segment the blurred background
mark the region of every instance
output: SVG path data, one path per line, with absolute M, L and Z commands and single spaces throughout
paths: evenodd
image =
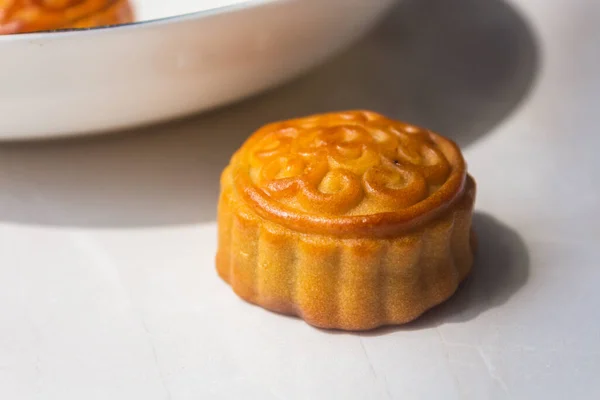
M 531 93 L 540 73 L 542 49 L 532 24 L 515 6 L 502 0 L 403 0 L 391 8 L 378 25 L 357 42 L 321 65 L 286 84 L 233 105 L 180 121 L 142 129 L 89 138 L 36 143 L 4 144 L 0 148 L 3 171 L 15 170 L 20 178 L 5 183 L 3 206 L 0 210 L 6 219 L 55 225 L 134 226 L 193 223 L 214 220 L 220 172 L 235 149 L 258 127 L 272 121 L 333 110 L 370 109 L 429 128 L 450 137 L 466 148 L 487 134 L 515 112 Z M 45 199 L 29 208 L 25 205 L 36 197 L 27 193 L 34 186 Z

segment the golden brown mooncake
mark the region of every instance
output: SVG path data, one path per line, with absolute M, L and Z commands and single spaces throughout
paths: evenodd
M 354 111 L 319 115 L 270 124 L 255 132 L 234 155 L 222 175 L 218 215 L 219 235 L 216 262 L 218 273 L 241 298 L 270 310 L 300 317 L 316 327 L 350 330 L 365 330 L 382 326 L 409 322 L 450 297 L 470 271 L 473 261 L 471 222 L 475 196 L 475 181 L 467 174 L 465 162 L 459 149 L 453 142 L 427 130 L 366 111 Z
M 0 0 L 0 34 L 10 34 L 52 30 L 95 27 L 133 22 L 133 13 L 129 1 L 125 0 Z

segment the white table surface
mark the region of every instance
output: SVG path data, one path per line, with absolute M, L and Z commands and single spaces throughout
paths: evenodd
M 0 145 L 0 399 L 148 399 L 587 399 L 600 399 L 600 173 L 598 124 L 600 112 L 600 2 L 589 0 L 523 0 L 509 4 L 499 0 L 408 0 L 365 40 L 323 67 L 280 89 L 203 117 L 129 133 L 73 140 Z M 214 272 L 215 214 L 219 173 L 231 153 L 253 129 L 271 120 L 318 111 L 358 107 L 369 108 L 436 129 L 460 142 L 480 187 L 475 221 L 481 245 L 474 274 L 451 301 L 408 326 L 361 335 L 323 332 L 296 319 L 279 316 L 239 301 Z

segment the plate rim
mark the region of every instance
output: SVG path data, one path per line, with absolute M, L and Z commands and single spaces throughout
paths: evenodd
M 178 15 L 164 17 L 120 24 L 106 25 L 87 28 L 75 28 L 45 31 L 28 32 L 5 35 L 0 35 L 0 44 L 7 42 L 28 41 L 32 41 L 42 39 L 57 39 L 69 37 L 76 35 L 94 35 L 104 31 L 118 31 L 134 29 L 140 26 L 155 25 L 163 25 L 169 23 L 209 17 L 217 15 L 246 9 L 275 2 L 279 0 L 246 0 L 239 3 L 214 7 L 204 10 L 186 13 Z

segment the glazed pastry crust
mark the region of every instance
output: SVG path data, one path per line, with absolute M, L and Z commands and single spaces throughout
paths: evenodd
M 454 143 L 431 132 L 369 112 L 347 112 L 322 115 L 272 124 L 257 131 L 234 157 L 232 165 L 237 190 L 259 215 L 298 231 L 349 236 L 393 235 L 433 218 L 454 203 L 463 191 L 466 180 L 466 166 L 460 151 Z
M 271 310 L 299 316 L 315 326 L 351 330 L 371 329 L 383 325 L 406 323 L 450 297 L 470 271 L 473 260 L 471 218 L 475 196 L 475 181 L 467 175 L 464 159 L 454 143 L 427 130 L 389 119 L 373 112 L 355 111 L 322 115 L 271 124 L 257 131 L 234 156 L 222 175 L 219 209 L 219 245 L 217 257 L 217 271 L 241 298 Z
M 0 0 L 0 34 L 11 34 L 64 29 L 85 28 L 133 22 L 133 12 L 129 1 L 125 0 Z

